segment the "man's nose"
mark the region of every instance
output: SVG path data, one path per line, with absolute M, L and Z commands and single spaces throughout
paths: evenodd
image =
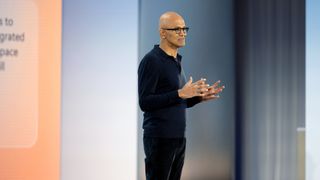
M 182 30 L 177 34 L 180 36 L 184 37 L 188 34 Z

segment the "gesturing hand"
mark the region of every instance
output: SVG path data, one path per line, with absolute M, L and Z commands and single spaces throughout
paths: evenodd
M 222 92 L 222 90 L 226 87 L 224 86 L 218 86 L 220 82 L 220 79 L 219 81 L 215 82 L 212 86 L 208 87 L 208 91 L 204 93 L 204 96 L 202 96 L 202 101 L 207 101 L 212 99 L 216 99 L 219 98 L 219 97 L 218 93 Z
M 206 79 L 201 78 L 201 79 L 194 83 L 192 83 L 192 77 L 190 77 L 189 81 L 185 84 L 183 88 L 178 90 L 179 97 L 183 98 L 184 99 L 191 98 L 197 96 L 205 96 L 205 92 L 209 91 L 208 90 L 209 84 L 207 84 L 205 83 Z

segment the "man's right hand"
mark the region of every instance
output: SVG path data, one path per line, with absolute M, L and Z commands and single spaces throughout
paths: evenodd
M 192 83 L 192 77 L 190 77 L 189 81 L 185 84 L 183 88 L 178 90 L 179 97 L 183 99 L 191 98 L 197 96 L 202 96 L 206 95 L 203 93 L 208 91 L 209 84 L 207 84 L 205 83 L 206 79 L 202 78 L 196 82 L 194 83 Z

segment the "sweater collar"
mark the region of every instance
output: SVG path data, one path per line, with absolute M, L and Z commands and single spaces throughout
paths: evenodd
M 159 46 L 158 44 L 156 45 L 154 45 L 154 50 L 161 56 L 167 58 L 165 59 L 170 59 L 175 60 L 175 59 L 174 57 L 169 55 L 162 50 Z M 177 59 L 180 63 L 182 59 L 182 57 L 178 52 L 177 57 Z

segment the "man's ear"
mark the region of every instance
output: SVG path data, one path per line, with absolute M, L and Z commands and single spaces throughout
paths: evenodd
M 162 29 L 159 30 L 160 37 L 161 39 L 165 39 L 166 38 L 165 33 L 166 32 Z

